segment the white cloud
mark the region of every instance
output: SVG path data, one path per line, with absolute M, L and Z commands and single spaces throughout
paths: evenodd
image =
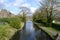
M 41 1 L 43 0 L 41 0 L 34 0 L 38 2 Z
M 9 1 L 8 0 L 0 0 L 0 3 L 4 3 Z
M 25 0 L 14 0 L 13 2 L 9 2 L 9 0 L 0 0 L 0 4 L 2 4 L 6 6 L 7 7 L 12 6 L 16 6 L 16 7 L 20 6 L 22 2 L 25 2 Z
M 42 0 L 35 0 L 36 4 L 40 6 L 41 6 L 40 2 L 44 1 Z
M 26 0 L 14 0 L 13 2 L 9 2 L 9 0 L 0 0 L 0 5 L 2 3 L 4 6 L 5 7 L 7 8 L 8 6 L 8 8 L 12 6 L 18 7 L 22 6 L 30 8 L 32 13 L 34 13 L 36 9 L 35 7 L 31 7 L 31 4 L 27 3 L 28 2 L 25 3 Z M 10 12 L 15 13 L 13 11 Z M 37 3 L 37 0 L 36 1 Z
M 23 7 L 29 7 L 31 5 L 27 3 L 20 5 Z
M 14 3 L 13 6 L 17 6 L 19 4 Z
M 3 3 L 5 1 L 1 0 L 0 1 L 0 3 Z
M 32 12 L 26 15 L 28 16 L 32 16 L 34 13 L 36 9 L 35 7 L 30 7 L 31 11 Z
M 0 4 L 4 5 L 5 7 L 16 6 L 14 7 L 18 7 L 22 4 L 21 3 L 25 2 L 25 0 L 16 0 L 12 2 L 9 2 L 9 0 L 0 0 Z M 28 6 L 26 3 L 25 6 Z
M 21 3 L 25 1 L 23 0 L 15 0 L 15 3 L 14 1 L 13 6 L 20 6 Z
M 37 8 L 32 7 L 30 8 L 32 13 L 34 13 L 36 9 Z
M 0 0 L 0 9 L 4 8 L 5 6 L 5 4 L 3 4 L 7 1 L 5 0 Z
M 10 10 L 11 13 L 16 15 L 15 12 L 11 11 Z
M 0 0 L 0 5 L 4 5 L 3 8 L 6 7 L 8 7 L 12 4 L 7 1 L 9 0 Z
M 12 3 L 7 3 L 9 4 L 5 3 L 5 7 L 9 7 L 12 6 Z

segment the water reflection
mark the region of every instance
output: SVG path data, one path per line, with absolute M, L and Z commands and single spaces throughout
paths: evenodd
M 31 33 L 34 32 L 35 29 L 34 29 L 32 21 L 27 21 L 26 24 L 26 28 L 25 29 L 26 31 Z
M 51 40 L 46 34 L 36 27 L 36 25 L 34 26 L 32 22 L 33 21 L 29 21 L 29 19 L 26 23 L 26 24 L 25 28 L 21 34 L 20 39 L 21 40 Z
M 13 40 L 53 40 L 42 31 L 36 27 L 36 25 L 33 25 L 32 21 L 28 21 L 26 22 L 26 26 L 22 30 L 17 33 L 18 36 L 15 35 L 14 37 L 15 37 L 14 39 L 12 38 Z M 16 39 L 15 38 L 16 38 Z

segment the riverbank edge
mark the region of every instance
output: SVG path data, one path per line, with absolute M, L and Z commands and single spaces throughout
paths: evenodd
M 39 28 L 44 32 L 53 40 L 55 40 L 54 36 L 52 35 L 51 34 L 51 33 L 39 26 L 38 23 L 34 22 L 33 23 L 39 27 L 37 28 Z
M 20 30 L 24 27 L 24 23 L 22 21 L 21 26 L 21 28 L 19 29 L 15 29 L 17 30 L 13 33 L 12 34 L 10 38 L 8 39 L 10 40 L 16 32 Z

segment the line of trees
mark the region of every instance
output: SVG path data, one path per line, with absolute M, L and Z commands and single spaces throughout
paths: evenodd
M 33 16 L 33 20 L 35 21 L 39 20 L 39 21 L 43 20 L 41 21 L 46 22 L 47 25 L 51 26 L 51 24 L 54 19 L 54 18 L 58 11 L 57 8 L 58 8 L 57 4 L 60 3 L 60 2 L 57 1 L 59 0 L 42 0 L 42 2 L 38 2 L 41 4 L 40 8 L 38 8 Z

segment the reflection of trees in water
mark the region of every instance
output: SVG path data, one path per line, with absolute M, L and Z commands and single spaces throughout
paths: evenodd
M 51 40 L 50 37 L 44 32 L 40 28 L 37 27 L 37 25 L 32 25 L 33 28 L 34 28 L 34 30 L 31 30 L 31 27 L 30 27 L 31 25 L 30 25 L 32 21 L 27 22 L 28 23 L 28 26 L 27 27 L 30 27 L 30 29 L 26 30 L 26 26 L 21 31 L 20 30 L 16 32 L 15 35 L 13 35 L 12 39 L 9 40 Z M 31 30 L 32 32 L 29 31 L 28 33 L 28 30 Z
M 20 38 L 20 33 L 21 31 L 20 30 L 16 32 L 15 33 L 10 40 L 19 40 Z
M 32 20 L 32 16 L 27 16 L 26 20 L 27 19 L 28 20 Z

